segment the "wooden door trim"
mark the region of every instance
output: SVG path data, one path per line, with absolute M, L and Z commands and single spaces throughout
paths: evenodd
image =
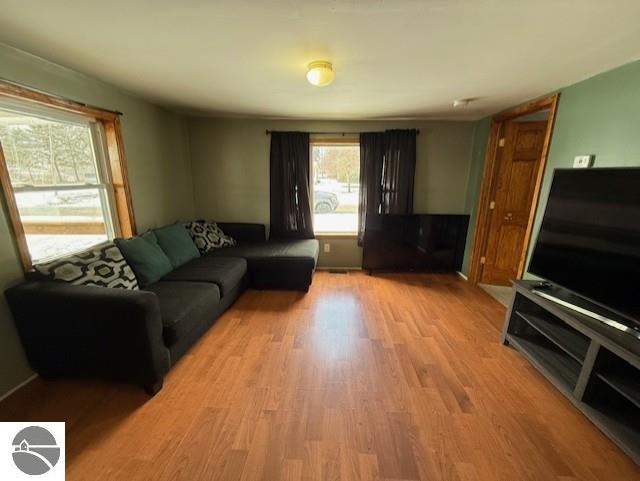
M 533 196 L 522 250 L 519 259 L 517 279 L 521 278 L 523 274 L 541 186 L 543 178 L 560 94 L 556 94 L 541 98 L 513 108 L 495 115 L 492 119 L 485 155 L 485 163 L 476 216 L 476 226 L 470 260 L 469 282 L 474 285 L 479 282 L 482 270 L 481 259 L 485 253 L 490 227 L 490 204 L 495 188 L 496 169 L 499 151 L 498 147 L 499 141 L 503 133 L 505 123 L 517 117 L 546 109 L 550 110 L 545 137 L 543 145 L 541 161 L 537 172 Z

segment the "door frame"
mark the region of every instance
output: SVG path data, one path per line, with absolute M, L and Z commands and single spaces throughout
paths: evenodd
M 497 165 L 499 157 L 499 142 L 504 132 L 506 122 L 521 116 L 548 109 L 550 110 L 540 163 L 538 169 L 530 211 L 518 268 L 517 279 L 521 278 L 523 274 L 542 182 L 544 173 L 560 94 L 556 93 L 513 108 L 493 116 L 485 153 L 485 162 L 476 218 L 476 226 L 471 254 L 470 270 L 468 278 L 471 285 L 476 285 L 480 280 L 482 268 L 481 260 L 485 253 L 489 236 L 491 215 L 490 203 L 495 192 L 496 185 Z

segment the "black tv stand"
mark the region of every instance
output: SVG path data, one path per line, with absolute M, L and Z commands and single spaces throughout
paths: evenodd
M 636 338 L 640 340 L 640 329 L 630 321 L 604 308 L 565 289 L 556 286 L 546 281 L 534 282 L 532 292 L 548 300 L 578 313 L 592 318 L 600 322 Z
M 503 330 L 503 342 L 515 348 L 526 358 L 587 417 L 640 466 L 640 340 L 588 316 L 534 293 L 539 288 L 536 281 L 515 281 L 514 293 Z M 544 292 L 562 298 L 574 295 L 555 286 L 544 288 Z

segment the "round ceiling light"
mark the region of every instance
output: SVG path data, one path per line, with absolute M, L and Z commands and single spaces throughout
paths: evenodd
M 457 99 L 453 101 L 453 107 L 456 108 L 465 108 L 473 101 L 478 99 L 476 98 L 460 98 L 462 99 Z
M 308 66 L 308 71 L 306 76 L 309 83 L 318 87 L 324 87 L 330 85 L 334 81 L 335 75 L 332 64 L 326 61 L 313 61 Z

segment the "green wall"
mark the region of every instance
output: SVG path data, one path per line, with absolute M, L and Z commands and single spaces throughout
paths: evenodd
M 596 156 L 594 167 L 627 166 L 640 166 L 640 60 L 564 88 L 560 90 L 560 99 L 545 173 L 534 223 L 533 235 L 528 254 L 530 258 L 545 207 L 554 168 L 571 168 L 574 156 L 582 154 L 592 154 Z M 476 212 L 484 158 L 479 151 L 483 151 L 487 141 L 490 118 L 485 118 L 478 123 L 478 135 L 474 140 L 474 163 L 469 181 L 469 193 L 471 200 L 468 207 L 472 212 Z M 469 238 L 465 255 L 467 269 L 470 246 Z
M 414 206 L 415 213 L 464 213 L 474 126 L 474 122 L 430 121 L 385 121 L 353 122 L 236 119 L 222 118 L 191 118 L 189 122 L 190 147 L 194 178 L 195 205 L 198 216 L 224 221 L 239 221 L 269 223 L 269 154 L 270 138 L 264 130 L 298 130 L 316 132 L 355 132 L 381 130 L 393 128 L 418 128 L 417 155 Z M 362 254 L 354 239 L 325 240 L 331 244 L 331 253 L 320 252 L 319 267 L 360 267 Z
M 192 183 L 186 126 L 185 121 L 177 116 L 105 83 L 4 45 L 0 45 L 0 77 L 72 99 L 105 108 L 123 112 L 122 125 L 135 214 L 138 228 L 142 230 L 183 218 L 191 218 L 194 214 Z M 32 374 L 26 361 L 3 295 L 0 301 L 0 396 L 26 379 Z M 0 292 L 21 281 L 23 274 L 9 225 L 3 208 L 0 212 Z

